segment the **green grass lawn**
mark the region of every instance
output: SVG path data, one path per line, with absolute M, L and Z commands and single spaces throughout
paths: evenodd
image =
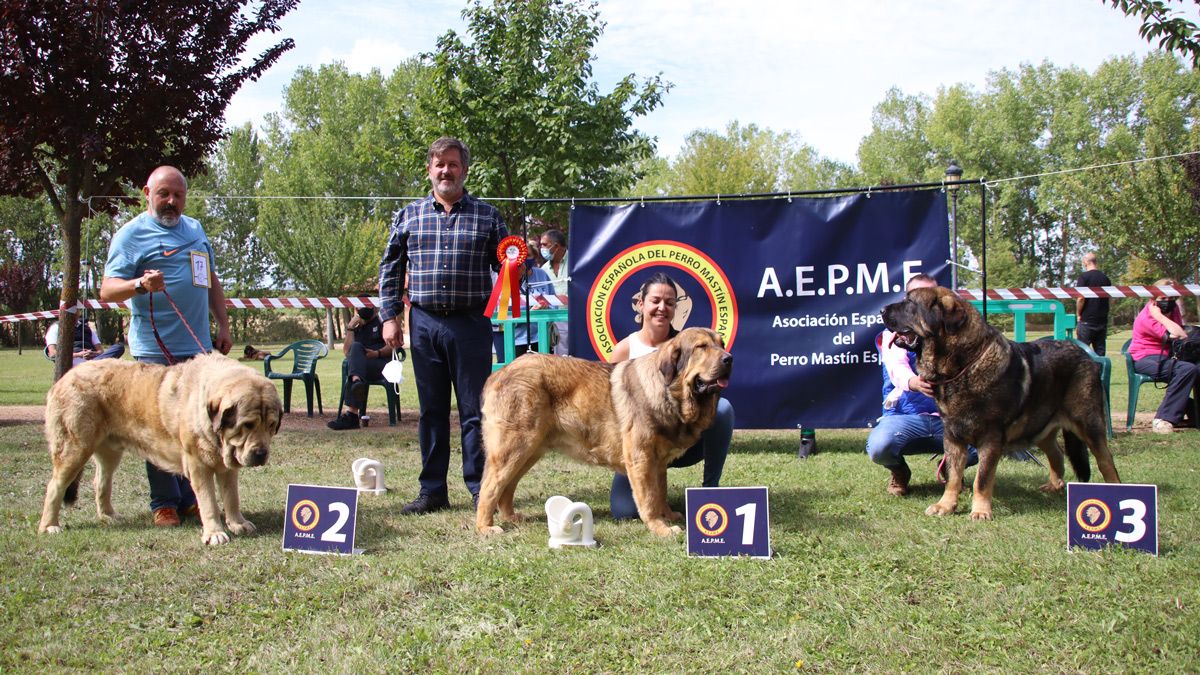
M 35 534 L 50 464 L 39 424 L 0 426 L 0 558 L 5 574 L 0 590 L 0 670 L 7 672 L 74 670 L 312 672 L 740 672 L 789 671 L 1196 672 L 1200 667 L 1200 474 L 1196 466 L 1197 432 L 1117 434 L 1113 450 L 1124 481 L 1159 485 L 1160 557 L 1121 550 L 1067 553 L 1065 496 L 1039 493 L 1046 472 L 1032 462 L 1002 461 L 996 486 L 996 521 L 973 523 L 965 514 L 931 519 L 922 512 L 939 495 L 932 464 L 914 457 L 914 495 L 899 500 L 884 493 L 887 474 L 864 457 L 865 430 L 818 431 L 819 455 L 796 460 L 797 433 L 737 431 L 723 484 L 770 486 L 772 560 L 688 559 L 682 539 L 657 539 L 639 523 L 608 519 L 606 471 L 551 456 L 534 468 L 517 489 L 517 507 L 534 518 L 488 540 L 476 537 L 466 489 L 451 479 L 452 509 L 424 517 L 403 517 L 398 510 L 415 492 L 420 453 L 412 431 L 352 434 L 284 430 L 276 440 L 270 465 L 242 473 L 243 508 L 260 532 L 216 548 L 203 547 L 194 521 L 176 530 L 155 530 L 146 509 L 147 487 L 141 462 L 128 457 L 117 474 L 114 504 L 126 519 L 112 527 L 96 522 L 88 469 L 78 507 L 65 510 L 61 536 Z M 383 460 L 391 494 L 360 498 L 358 544 L 367 554 L 353 557 L 312 556 L 281 552 L 283 508 L 288 483 L 350 485 L 350 462 L 364 455 Z M 597 550 L 549 550 L 542 504 L 556 493 L 589 503 L 596 513 Z M 37 404 L 49 383 L 49 364 L 2 352 L 0 404 Z M 681 506 L 684 487 L 700 484 L 699 466 L 670 472 L 670 498 Z M 1114 367 L 1114 408 L 1124 410 L 1124 365 Z M 340 364 L 334 357 L 322 364 L 322 381 L 336 383 Z M 337 385 L 326 384 L 325 405 L 336 407 Z M 1153 409 L 1152 389 L 1145 387 L 1140 410 Z

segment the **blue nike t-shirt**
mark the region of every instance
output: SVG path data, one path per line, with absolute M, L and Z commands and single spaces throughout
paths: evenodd
M 201 225 L 197 220 L 183 215 L 175 227 L 166 227 L 144 212 L 120 227 L 112 239 L 104 271 L 106 277 L 132 279 L 140 277 L 148 270 L 159 270 L 163 273 L 167 292 L 183 317 L 183 321 L 162 293 L 136 295 L 131 299 L 132 317 L 129 337 L 132 356 L 160 356 L 162 352 L 155 339 L 150 322 L 150 302 L 153 295 L 154 324 L 167 349 L 178 359 L 212 351 L 209 321 L 209 293 L 213 271 L 213 250 Z M 183 322 L 190 325 L 194 338 Z

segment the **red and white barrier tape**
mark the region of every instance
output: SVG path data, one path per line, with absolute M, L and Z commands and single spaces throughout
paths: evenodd
M 359 297 L 294 298 L 226 298 L 226 307 L 233 309 L 290 309 L 357 308 L 378 306 L 380 298 L 363 296 Z M 41 311 L 0 316 L 0 323 L 5 323 L 29 320 L 50 319 L 58 318 L 59 310 Z M 87 300 L 77 302 L 75 306 L 66 311 L 76 312 L 85 307 L 89 309 L 129 309 L 129 301 L 118 303 Z
M 1146 298 L 1165 296 L 1171 297 L 1192 296 L 1200 296 L 1200 284 L 1177 284 L 1168 286 L 1115 286 L 1093 287 L 1011 288 L 995 288 L 986 290 L 986 297 L 990 300 L 1060 300 L 1139 297 Z M 983 300 L 984 291 L 976 289 L 960 289 L 957 294 L 968 300 Z
M 1169 286 L 1117 286 L 1095 287 L 1007 288 L 988 289 L 985 294 L 989 300 L 1072 300 L 1078 298 L 1178 297 L 1185 296 L 1200 296 L 1200 284 L 1177 284 Z M 225 300 L 227 308 L 238 309 L 292 309 L 357 308 L 378 306 L 379 297 L 356 297 L 296 298 L 238 298 Z M 59 311 L 49 310 L 0 316 L 0 323 L 57 318 Z M 114 303 L 87 300 L 78 302 L 70 311 L 76 312 L 85 306 L 90 309 L 115 309 L 128 308 L 127 303 Z M 957 294 L 968 300 L 981 300 L 984 296 L 984 291 L 976 289 L 960 289 Z

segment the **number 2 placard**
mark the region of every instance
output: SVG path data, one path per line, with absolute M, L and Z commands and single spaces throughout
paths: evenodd
M 303 552 L 352 554 L 362 552 L 354 547 L 358 490 L 354 488 L 333 487 L 291 484 L 288 488 L 284 522 L 283 549 Z
M 1114 543 L 1158 555 L 1157 506 L 1157 485 L 1069 483 L 1067 488 L 1068 549 L 1077 546 L 1090 549 L 1101 549 Z
M 767 487 L 731 488 L 687 488 L 686 493 L 686 518 L 688 554 L 695 556 L 747 556 L 757 558 L 771 558 L 772 552 L 769 542 L 768 496 Z

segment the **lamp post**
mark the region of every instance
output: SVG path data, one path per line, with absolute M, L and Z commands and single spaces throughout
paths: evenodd
M 963 175 L 963 170 L 953 158 L 945 171 L 946 185 L 951 194 L 952 203 L 951 238 L 952 250 L 951 283 L 952 289 L 957 290 L 958 286 L 958 273 L 957 232 L 958 228 L 957 219 L 957 203 L 959 183 Z

